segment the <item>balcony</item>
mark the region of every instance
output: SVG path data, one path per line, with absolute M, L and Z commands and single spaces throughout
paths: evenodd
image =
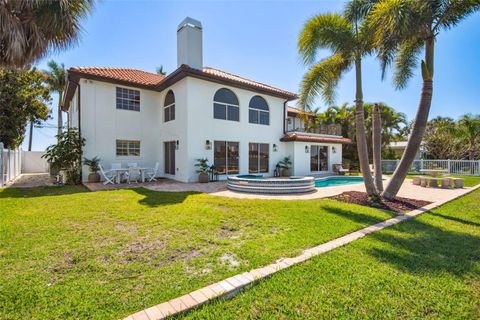
M 320 124 L 313 127 L 306 128 L 302 127 L 298 127 L 296 128 L 292 126 L 293 125 L 287 123 L 287 132 L 302 132 L 309 133 L 322 134 L 327 135 L 342 136 L 342 129 L 340 125 L 334 124 Z

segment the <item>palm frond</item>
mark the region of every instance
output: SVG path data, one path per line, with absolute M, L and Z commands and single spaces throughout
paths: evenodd
M 344 16 L 351 22 L 360 22 L 364 20 L 368 15 L 371 10 L 374 6 L 379 0 L 352 0 L 346 4 L 344 11 Z
M 408 81 L 412 76 L 414 72 L 413 70 L 418 66 L 418 56 L 422 49 L 424 43 L 422 39 L 413 39 L 403 42 L 399 47 L 398 53 L 395 58 L 395 70 L 394 77 L 393 81 L 396 89 L 403 89 L 407 86 Z
M 455 26 L 463 19 L 469 15 L 475 12 L 480 10 L 480 0 L 452 0 L 448 1 L 444 0 L 441 8 L 442 10 L 438 14 L 436 23 L 433 30 L 437 30 L 440 28 L 449 29 Z
M 343 73 L 347 71 L 351 66 L 351 60 L 344 57 L 340 54 L 335 54 L 323 60 L 312 66 L 312 67 L 304 76 L 301 83 L 299 105 L 304 109 L 310 108 L 316 97 L 320 94 L 323 100 L 328 104 L 333 104 L 335 95 L 335 90 L 340 79 Z
M 334 54 L 339 52 L 351 50 L 354 40 L 352 32 L 352 26 L 350 22 L 339 14 L 323 14 L 315 16 L 307 21 L 302 30 L 299 36 L 298 45 L 298 50 L 304 63 L 308 65 L 312 64 L 316 59 L 317 52 L 321 49 L 330 49 Z

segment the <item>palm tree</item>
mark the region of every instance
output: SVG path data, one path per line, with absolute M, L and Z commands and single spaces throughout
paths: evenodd
M 434 60 L 434 47 L 436 39 L 440 31 L 452 28 L 468 15 L 480 9 L 480 0 L 380 0 L 371 10 L 368 18 L 370 26 L 375 29 L 375 44 L 378 49 L 378 55 L 382 63 L 382 70 L 385 71 L 388 65 L 395 63 L 394 85 L 398 88 L 404 88 L 413 74 L 413 70 L 417 65 L 417 57 L 424 49 L 424 58 L 421 63 L 421 72 L 423 80 L 423 85 L 418 109 L 409 140 L 401 160 L 383 194 L 386 199 L 393 199 L 398 192 L 418 151 L 426 128 L 433 92 Z
M 373 105 L 372 118 L 372 151 L 373 155 L 374 175 L 374 180 L 376 188 L 379 192 L 383 191 L 382 171 L 381 160 L 381 155 L 382 143 L 381 139 L 382 131 L 382 125 L 380 105 L 376 103 Z
M 63 123 L 63 119 L 62 114 L 61 105 L 63 97 L 63 91 L 65 87 L 66 83 L 66 71 L 63 63 L 59 64 L 53 60 L 52 60 L 47 63 L 49 70 L 45 70 L 46 77 L 46 81 L 50 88 L 50 90 L 58 93 L 58 117 L 57 115 L 58 124 L 57 137 L 59 137 L 62 132 Z
M 465 114 L 459 119 L 458 124 L 456 130 L 456 135 L 463 141 L 467 142 L 467 148 L 468 156 L 469 160 L 475 160 L 475 158 L 478 154 L 478 147 L 480 143 L 480 115 Z
M 18 0 L 16 1 L 0 1 L 0 66 L 24 66 L 32 63 L 43 57 L 49 50 L 63 50 L 76 43 L 81 30 L 80 21 L 92 10 L 94 0 L 64 0 L 60 1 L 38 0 Z
M 300 90 L 300 105 L 304 108 L 309 108 L 319 92 L 327 104 L 333 104 L 336 87 L 342 75 L 346 73 L 354 66 L 356 77 L 356 92 L 355 96 L 356 112 L 356 136 L 360 167 L 363 174 L 366 188 L 368 195 L 374 199 L 378 199 L 378 193 L 375 187 L 369 167 L 369 161 L 366 137 L 363 102 L 362 81 L 362 58 L 372 53 L 373 49 L 370 29 L 364 20 L 367 10 L 360 10 L 359 4 L 372 3 L 368 1 L 352 1 L 347 7 L 343 16 L 339 14 L 323 14 L 315 16 L 307 21 L 300 34 L 298 42 L 298 49 L 303 61 L 310 69 L 303 77 Z M 317 54 L 320 49 L 329 49 L 333 54 L 317 62 Z

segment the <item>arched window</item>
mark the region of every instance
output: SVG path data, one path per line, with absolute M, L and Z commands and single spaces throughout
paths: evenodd
M 269 125 L 269 108 L 265 99 L 259 96 L 255 96 L 250 100 L 249 107 L 249 122 L 252 123 L 258 124 Z
M 225 88 L 221 88 L 215 93 L 214 98 L 214 118 L 219 119 L 235 121 L 239 121 L 239 103 L 237 98 L 235 94 L 230 90 Z
M 166 95 L 164 105 L 164 122 L 167 122 L 175 119 L 175 98 L 174 94 L 172 90 L 169 90 Z

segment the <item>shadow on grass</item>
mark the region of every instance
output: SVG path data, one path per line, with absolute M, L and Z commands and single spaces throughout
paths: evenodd
M 385 246 L 379 246 L 369 249 L 369 253 L 380 261 L 386 263 L 393 265 L 399 269 L 414 273 L 424 272 L 433 273 L 445 272 L 457 275 L 463 275 L 467 273 L 480 263 L 480 237 L 465 233 L 445 230 L 417 220 L 412 220 L 395 226 L 395 231 L 400 231 L 402 234 L 387 232 L 374 233 L 369 236 L 389 245 L 387 249 Z
M 370 215 L 343 209 L 333 206 L 327 206 L 329 205 L 321 207 L 327 212 L 349 220 L 353 222 L 365 225 L 370 225 L 375 224 L 386 219 Z M 392 217 L 394 217 L 397 215 L 394 213 L 389 211 L 383 210 L 384 212 L 388 214 Z
M 156 207 L 161 206 L 178 204 L 184 202 L 189 196 L 194 195 L 201 194 L 198 192 L 161 192 L 148 189 L 144 188 L 137 188 L 131 189 L 137 193 L 142 195 L 145 197 L 139 201 L 139 203 L 150 207 Z
M 79 193 L 85 193 L 89 190 L 83 186 L 79 185 L 77 186 L 46 186 L 42 187 L 20 188 L 8 188 L 0 189 L 0 198 L 28 198 L 50 196 L 57 196 L 74 194 Z

